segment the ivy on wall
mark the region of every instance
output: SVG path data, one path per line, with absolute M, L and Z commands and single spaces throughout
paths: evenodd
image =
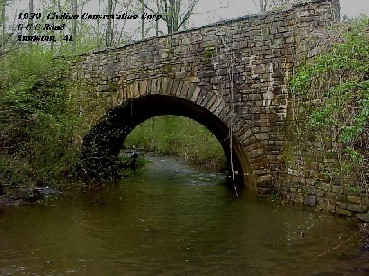
M 307 120 L 306 128 L 317 133 L 321 131 L 327 130 L 331 131 L 332 139 L 343 144 L 351 157 L 356 159 L 360 156 L 363 158 L 368 157 L 366 151 L 369 145 L 367 141 L 369 129 L 368 123 L 369 115 L 369 18 L 365 17 L 345 25 L 346 32 L 342 34 L 343 41 L 334 45 L 330 51 L 315 58 L 313 62 L 299 67 L 291 82 L 291 89 L 294 95 L 299 97 L 304 108 L 304 115 Z
M 327 38 L 339 42 L 326 41 L 332 45 L 330 49 L 312 59 L 308 59 L 306 63 L 298 67 L 290 83 L 292 94 L 298 102 L 295 115 L 297 119 L 294 128 L 294 138 L 301 148 L 312 142 L 320 142 L 322 148 L 310 148 L 310 152 L 315 152 L 321 156 L 323 173 L 329 179 L 346 179 L 348 189 L 354 189 L 358 194 L 368 192 L 369 174 L 367 168 L 369 157 L 369 57 L 369 17 L 363 17 L 352 21 L 340 23 L 329 30 L 331 36 Z M 336 160 L 333 164 L 330 160 Z

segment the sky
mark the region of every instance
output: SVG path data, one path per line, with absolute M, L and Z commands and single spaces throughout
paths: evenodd
M 205 24 L 211 23 L 218 20 L 222 20 L 228 18 L 238 17 L 249 14 L 254 14 L 259 12 L 257 6 L 258 0 L 200 0 L 197 9 L 197 14 L 193 16 L 192 20 L 195 22 L 202 22 Z M 362 14 L 369 15 L 369 0 L 340 0 L 341 6 L 341 16 L 356 17 L 360 16 Z
M 192 19 L 195 21 L 209 21 L 206 23 L 211 23 L 212 20 L 220 20 L 228 18 L 238 17 L 243 15 L 250 14 L 258 13 L 257 4 L 260 0 L 200 0 L 197 6 L 196 11 L 196 16 Z M 340 0 L 341 6 L 341 15 L 345 15 L 351 17 L 355 17 L 361 14 L 365 14 L 369 15 L 369 0 Z M 26 8 L 28 5 L 28 0 L 15 0 L 15 6 Z M 96 3 L 99 1 L 94 1 L 90 1 Z M 102 0 L 103 3 L 107 1 Z M 155 1 L 153 0 L 146 0 L 149 1 Z
M 192 15 L 190 19 L 191 23 L 187 25 L 188 28 L 210 24 L 221 20 L 239 17 L 241 16 L 258 13 L 258 8 L 257 4 L 260 0 L 200 0 L 195 10 L 195 14 Z M 353 17 L 357 17 L 362 14 L 369 15 L 369 0 L 340 0 L 341 6 L 341 16 Z M 15 14 L 16 9 L 18 14 L 22 9 L 27 12 L 28 4 L 28 0 L 15 0 L 12 7 L 8 7 L 9 11 L 7 12 Z M 98 13 L 97 4 L 99 0 L 90 0 L 88 6 L 84 10 L 92 13 Z M 140 25 L 139 21 L 136 22 L 136 26 L 131 28 L 133 30 L 135 27 L 136 33 Z M 34 0 L 36 9 L 40 7 L 39 0 Z M 107 0 L 101 0 L 101 2 L 106 4 Z M 145 0 L 150 1 L 154 2 L 154 0 Z

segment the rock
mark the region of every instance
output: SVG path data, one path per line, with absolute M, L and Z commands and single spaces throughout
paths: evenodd
M 102 85 L 98 85 L 96 89 L 97 92 L 104 92 L 109 90 L 109 86 L 104 84 L 100 84 Z
M 38 187 L 34 188 L 34 191 L 39 193 L 44 197 L 46 197 L 56 195 L 60 193 L 54 189 L 50 187 L 46 186 L 47 187 Z
M 356 217 L 361 220 L 367 222 L 369 222 L 369 213 L 365 213 L 367 214 L 357 214 Z
M 317 208 L 321 210 L 334 213 L 336 210 L 336 205 L 333 199 L 322 197 L 317 197 Z
M 336 213 L 339 215 L 348 216 L 352 216 L 352 212 L 344 209 L 336 208 Z
M 0 196 L 0 209 L 6 207 L 15 207 L 20 205 L 20 200 L 13 200 L 9 198 L 2 196 Z
M 348 205 L 347 208 L 349 210 L 353 212 L 362 213 L 366 212 L 368 210 L 367 206 L 360 205 L 354 204 L 350 204 L 352 205 Z
M 47 186 L 43 187 L 36 187 L 29 189 L 20 192 L 20 194 L 14 196 L 14 200 L 15 199 L 30 203 L 34 203 L 52 195 L 56 195 L 60 192 L 58 192 L 54 189 Z
M 316 195 L 319 197 L 323 197 L 325 194 L 326 193 L 322 190 L 317 190 Z
M 34 188 L 34 189 L 27 190 L 23 195 L 21 195 L 20 199 L 26 202 L 30 203 L 34 203 L 42 199 L 43 197 L 41 193 L 36 189 L 38 188 Z
M 352 202 L 350 203 L 360 204 L 361 202 L 361 197 L 357 196 L 348 196 L 348 201 Z
M 127 152 L 120 156 L 122 157 L 120 160 L 118 165 L 120 169 L 127 169 L 136 170 L 138 166 L 138 158 L 140 157 L 138 152 L 134 151 L 130 152 Z
M 316 205 L 317 200 L 316 195 L 309 195 L 307 196 L 306 196 L 304 201 L 304 205 L 308 206 L 313 207 Z
M 7 204 L 9 200 L 10 199 L 8 199 L 4 197 L 0 196 L 0 208 L 3 207 L 5 207 Z
M 342 202 L 337 202 L 336 208 L 345 209 L 347 209 L 347 204 L 346 204 Z

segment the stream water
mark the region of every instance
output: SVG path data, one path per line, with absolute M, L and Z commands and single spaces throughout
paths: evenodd
M 0 275 L 283 275 L 369 275 L 369 252 L 361 250 L 356 226 L 350 221 L 297 206 L 282 206 L 277 202 L 252 198 L 242 194 L 237 197 L 225 184 L 225 175 L 205 172 L 172 159 L 151 156 L 151 162 L 133 176 L 116 183 L 105 183 L 68 196 L 48 201 L 44 204 L 2 210 L 0 214 Z

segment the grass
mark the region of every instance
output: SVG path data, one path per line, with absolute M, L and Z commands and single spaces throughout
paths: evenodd
M 147 151 L 153 151 L 165 155 L 170 155 L 182 158 L 186 163 L 198 165 L 219 170 L 225 167 L 226 161 L 222 147 L 215 137 L 206 127 L 199 124 L 195 121 L 185 117 L 173 116 L 163 116 L 151 118 L 134 129 L 127 138 L 125 145 L 128 148 L 136 148 Z

